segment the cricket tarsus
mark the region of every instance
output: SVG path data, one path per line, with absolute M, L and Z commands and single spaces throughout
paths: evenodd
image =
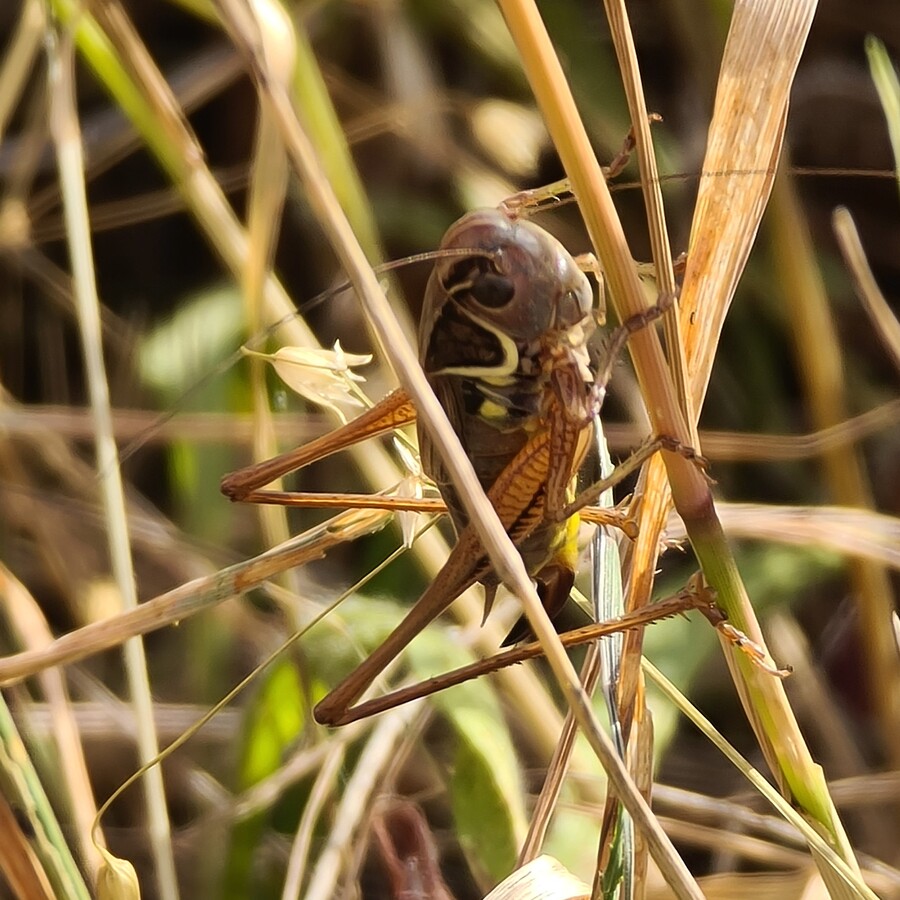
M 702 573 L 698 571 L 692 578 L 686 590 L 692 592 L 699 598 L 708 602 L 698 604 L 696 608 L 700 610 L 714 628 L 733 646 L 745 654 L 755 666 L 774 677 L 783 679 L 791 675 L 793 671 L 791 666 L 779 667 L 770 661 L 765 649 L 739 629 L 729 623 L 726 612 L 716 603 L 716 592 L 706 581 Z
M 766 651 L 755 641 L 723 619 L 715 628 L 737 649 L 744 653 L 756 667 L 776 678 L 783 679 L 788 677 L 794 672 L 791 666 L 780 667 L 770 662 Z
M 568 177 L 536 189 L 520 191 L 502 201 L 499 208 L 512 218 L 545 210 L 554 206 L 574 200 L 574 194 Z M 637 144 L 633 125 L 627 133 L 617 154 L 603 169 L 604 178 L 609 181 L 618 177 L 626 167 Z M 656 113 L 650 113 L 647 118 L 651 124 L 662 122 L 662 117 Z M 566 194 L 572 195 L 571 199 L 561 199 Z

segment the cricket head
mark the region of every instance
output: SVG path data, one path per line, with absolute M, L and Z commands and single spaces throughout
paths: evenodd
M 420 356 L 427 374 L 497 379 L 542 374 L 560 357 L 582 359 L 587 377 L 587 341 L 594 328 L 593 294 L 588 280 L 568 251 L 551 235 L 531 222 L 512 218 L 495 208 L 471 211 L 451 226 L 442 242 L 441 249 L 471 249 L 471 255 L 439 258 L 429 281 L 419 330 Z

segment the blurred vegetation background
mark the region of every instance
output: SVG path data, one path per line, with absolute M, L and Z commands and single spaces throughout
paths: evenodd
M 830 214 L 840 204 L 852 212 L 879 285 L 895 307 L 900 288 L 900 209 L 886 124 L 863 51 L 867 34 L 880 37 L 895 61 L 900 55 L 900 19 L 891 0 L 821 2 L 791 98 L 783 175 L 724 332 L 700 428 L 727 433 L 711 452 L 718 495 L 730 501 L 807 506 L 843 503 L 819 453 L 787 460 L 776 452 L 753 457 L 751 435 L 805 435 L 825 426 L 818 412 L 842 422 L 897 398 L 898 373 L 857 299 L 833 235 Z M 107 370 L 126 487 L 139 597 L 144 600 L 262 550 L 256 510 L 230 506 L 217 490 L 221 475 L 249 461 L 253 425 L 247 365 L 233 354 L 250 335 L 240 289 L 132 126 L 82 60 L 76 78 Z M 345 167 L 337 148 L 327 158 L 373 263 L 436 248 L 447 226 L 465 211 L 562 178 L 497 8 L 485 0 L 335 2 L 293 3 L 288 9 L 313 54 L 359 174 Z M 72 299 L 56 162 L 48 137 L 46 64 L 39 54 L 0 143 L 0 505 L 0 563 L 26 587 L 55 634 L 67 631 L 110 612 L 109 562 L 93 464 L 91 421 Z M 418 595 L 422 574 L 407 560 L 376 579 L 366 599 L 354 598 L 340 630 L 291 652 L 163 766 L 183 896 L 278 896 L 299 815 L 310 801 L 314 772 L 297 777 L 249 817 L 236 811 L 238 797 L 324 738 L 308 718 L 309 700 L 340 672 Z M 746 542 L 739 558 L 752 598 L 767 615 L 774 649 L 806 673 L 787 686 L 812 747 L 830 779 L 844 779 L 835 792 L 856 849 L 884 861 L 885 895 L 900 895 L 900 817 L 900 735 L 884 717 L 871 672 L 879 670 L 853 575 L 839 555 L 811 546 Z M 439 856 L 443 878 L 454 897 L 480 897 L 510 862 L 523 811 L 495 782 L 505 770 L 527 796 L 539 786 L 545 760 L 510 715 L 499 747 L 485 749 L 462 724 L 435 717 L 385 778 L 400 808 Z M 685 252 L 730 4 L 718 0 L 628 4 L 650 109 L 664 118 L 655 128 L 673 249 Z M 123 7 L 181 103 L 209 166 L 243 220 L 257 116 L 256 95 L 235 50 L 200 3 L 130 0 Z M 176 737 L 305 619 L 276 593 L 228 603 L 146 640 L 161 743 Z M 780 896 L 795 896 L 802 857 L 773 825 L 754 846 L 722 848 L 691 821 L 722 827 L 713 799 L 747 794 L 747 786 L 705 740 L 663 708 L 658 711 L 658 805 L 694 873 L 782 872 Z M 601 3 L 554 0 L 541 6 L 601 161 L 615 157 L 630 126 Z M 66 670 L 95 795 L 102 800 L 137 767 L 131 714 L 117 699 L 124 691 L 120 655 L 108 652 Z M 755 747 L 710 631 L 702 623 L 673 621 L 649 630 L 647 651 L 752 760 Z M 295 180 L 290 180 L 273 267 L 299 309 L 343 279 Z M 789 272 L 800 230 L 808 230 L 840 347 L 833 404 L 811 385 Z M 856 446 L 864 490 L 881 513 L 900 515 L 900 425 L 895 408 Z M 332 555 L 284 585 L 326 603 L 397 544 L 390 531 Z M 141 792 L 133 788 L 103 819 L 107 841 L 137 865 L 145 896 L 155 896 Z M 383 804 L 368 810 L 354 836 L 353 879 L 363 897 L 392 897 L 380 835 L 391 815 Z M 346 291 L 308 309 L 308 320 L 324 345 L 373 351 L 354 298 Z M 616 369 L 606 412 L 614 451 L 622 456 L 644 436 L 635 383 L 625 360 Z M 575 790 L 549 849 L 585 878 L 594 852 L 590 808 Z M 280 443 L 285 447 L 328 429 L 329 421 L 272 378 L 268 381 Z M 6 699 L 21 717 L 53 797 L 55 773 L 42 692 L 17 686 Z M 650 258 L 634 164 L 616 180 L 614 191 L 637 260 Z M 398 271 L 391 295 L 416 320 L 429 267 L 417 264 Z M 538 218 L 576 254 L 590 247 L 572 204 Z M 334 490 L 369 489 L 342 459 L 314 469 L 304 486 Z M 313 76 L 299 77 L 299 108 L 320 141 L 332 140 Z M 661 591 L 677 588 L 693 568 L 687 554 L 668 554 L 660 578 Z M 469 810 L 460 772 L 506 807 L 499 813 Z M 0 7 L 0 47 L 11 48 L 24 4 L 9 1 Z M 0 632 L 4 654 L 23 649 L 9 610 Z M 368 389 L 376 400 L 391 384 L 384 370 L 372 370 Z M 323 852 L 328 814 L 311 834 L 311 861 Z M 882 608 L 895 605 L 896 573 L 883 576 Z M 342 778 L 349 777 L 362 745 L 349 743 Z M 308 527 L 322 515 L 291 514 L 292 531 Z M 504 718 L 491 692 L 481 711 Z

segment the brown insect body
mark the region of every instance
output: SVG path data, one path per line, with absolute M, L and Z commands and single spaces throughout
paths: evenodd
M 536 575 L 548 613 L 556 614 L 568 596 L 574 577 L 576 523 L 557 520 L 589 442 L 592 374 L 586 344 L 594 328 L 592 287 L 576 262 L 555 238 L 530 222 L 512 218 L 497 209 L 470 212 L 448 229 L 441 248 L 471 248 L 476 254 L 439 260 L 428 283 L 420 324 L 419 349 L 421 362 L 431 385 L 457 431 L 485 490 L 489 489 L 513 459 L 538 433 L 551 431 L 549 471 L 535 484 L 518 483 L 522 491 L 534 491 L 533 498 L 522 502 L 523 512 L 515 528 L 523 537 L 519 547 L 529 571 Z M 468 524 L 463 505 L 426 430 L 418 428 L 422 468 L 437 485 L 459 532 Z M 489 572 L 480 578 L 488 590 L 488 608 L 496 582 Z

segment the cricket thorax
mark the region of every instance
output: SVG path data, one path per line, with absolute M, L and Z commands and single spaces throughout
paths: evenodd
M 568 252 L 550 235 L 526 221 L 515 221 L 495 209 L 472 212 L 450 228 L 441 248 L 472 250 L 470 255 L 439 260 L 429 282 L 420 326 L 420 356 L 431 382 L 456 379 L 465 414 L 482 416 L 501 429 L 527 427 L 530 420 L 540 415 L 555 366 L 575 365 L 586 385 L 592 381 L 586 344 L 594 328 L 592 291 L 586 278 Z

